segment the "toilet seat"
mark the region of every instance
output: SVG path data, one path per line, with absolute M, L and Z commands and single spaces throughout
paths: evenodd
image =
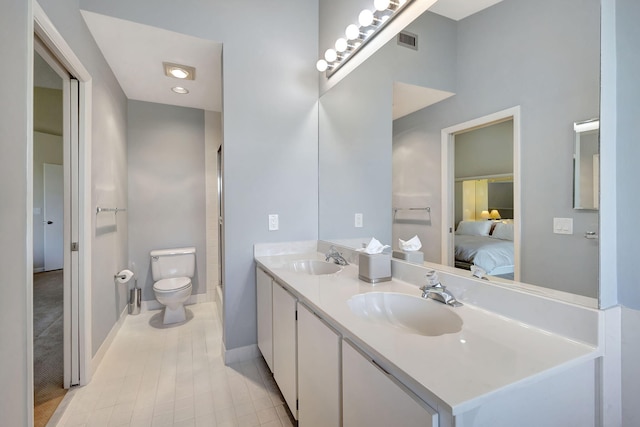
M 185 289 L 191 286 L 191 282 L 190 278 L 186 277 L 180 277 L 176 278 L 163 279 L 158 281 L 154 283 L 153 287 L 154 291 L 161 293 L 166 292 L 173 292 Z

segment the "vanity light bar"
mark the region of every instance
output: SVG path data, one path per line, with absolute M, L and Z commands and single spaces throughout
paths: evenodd
M 350 24 L 345 31 L 346 39 L 342 37 L 337 40 L 335 44 L 335 48 L 330 48 L 325 51 L 324 58 L 319 59 L 316 64 L 316 67 L 319 72 L 325 72 L 327 78 L 333 74 L 370 40 L 372 39 L 406 7 L 414 0 L 374 0 L 374 10 L 365 9 L 359 14 L 358 21 L 360 25 Z

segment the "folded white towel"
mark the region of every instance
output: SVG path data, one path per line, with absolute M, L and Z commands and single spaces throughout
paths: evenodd
M 418 236 L 416 235 L 407 241 L 400 239 L 399 240 L 399 248 L 405 251 L 415 251 L 419 250 L 422 246 L 421 242 Z

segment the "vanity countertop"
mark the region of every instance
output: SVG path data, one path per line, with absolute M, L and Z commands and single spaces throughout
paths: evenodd
M 405 332 L 391 326 L 374 324 L 354 314 L 346 303 L 353 295 L 371 292 L 393 292 L 419 296 L 421 292 L 417 286 L 396 279 L 374 285 L 358 280 L 358 266 L 348 264 L 340 273 L 329 275 L 310 275 L 293 272 L 286 267 L 291 261 L 305 259 L 325 259 L 321 253 L 299 254 L 256 257 L 256 262 L 298 298 L 337 328 L 346 337 L 351 339 L 367 351 L 381 356 L 389 365 L 393 374 L 411 382 L 410 387 L 420 395 L 427 396 L 449 411 L 455 416 L 478 406 L 495 395 L 531 381 L 536 381 L 554 373 L 596 358 L 602 352 L 596 347 L 560 336 L 493 313 L 466 303 L 463 307 L 448 308 L 460 316 L 464 322 L 460 332 L 436 336 L 426 336 Z

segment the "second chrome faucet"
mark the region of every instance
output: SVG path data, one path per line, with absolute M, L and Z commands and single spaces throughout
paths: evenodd
M 438 279 L 437 274 L 433 269 L 426 274 L 428 283 L 419 289 L 423 291 L 422 298 L 429 298 L 453 307 L 458 307 L 463 305 L 463 303 L 459 302 L 446 288 Z

